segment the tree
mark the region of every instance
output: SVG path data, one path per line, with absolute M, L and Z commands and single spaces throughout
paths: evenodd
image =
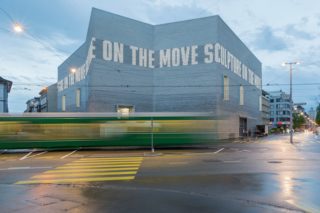
M 293 116 L 293 129 L 300 128 L 301 128 L 302 125 L 305 124 L 305 119 L 303 115 L 300 115 L 300 113 L 294 113 Z
M 320 104 L 319 104 L 316 110 L 316 122 L 319 126 L 320 124 Z

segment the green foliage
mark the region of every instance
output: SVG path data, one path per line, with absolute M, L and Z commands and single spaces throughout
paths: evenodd
M 316 110 L 316 114 L 317 112 L 316 117 L 316 122 L 319 126 L 320 124 L 320 104 L 319 104 Z
M 299 114 L 300 113 L 294 113 L 293 116 L 293 129 L 300 128 L 301 128 L 302 125 L 305 124 L 305 120 L 304 116 Z

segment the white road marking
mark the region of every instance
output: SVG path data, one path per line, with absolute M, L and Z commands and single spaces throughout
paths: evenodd
M 49 151 L 45 151 L 31 156 L 28 158 L 30 158 L 44 154 L 48 152 Z
M 71 155 L 77 151 L 79 150 L 75 150 L 73 151 L 72 152 L 65 155 L 60 158 L 61 159 L 63 159 Z
M 49 151 L 45 151 L 34 155 L 30 155 L 34 152 L 31 152 L 21 158 L 20 159 L 20 160 L 24 160 L 28 158 L 30 158 L 44 154 L 48 152 Z
M 220 150 L 213 152 L 207 152 L 193 153 L 187 153 L 181 154 L 187 156 L 198 155 L 211 154 L 209 155 L 214 154 L 216 154 L 225 149 L 223 148 L 220 149 Z
M 19 160 L 23 160 L 27 158 L 27 157 L 33 153 L 34 152 L 29 152 L 28 154 L 19 159 Z
M 212 153 L 216 154 L 222 151 L 223 150 L 225 149 L 223 148 L 222 148 L 217 151 Z
M 10 168 L 6 168 L 0 169 L 0 170 L 4 171 L 2 170 L 19 170 L 34 169 L 49 169 L 54 167 L 8 167 Z

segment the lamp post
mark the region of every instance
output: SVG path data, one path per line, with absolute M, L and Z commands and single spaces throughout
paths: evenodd
M 290 76 L 290 143 L 293 144 L 293 109 L 292 92 L 292 75 L 293 65 L 297 65 L 301 63 L 298 62 L 297 61 L 293 62 L 285 62 L 281 65 L 286 66 L 288 65 L 289 66 Z

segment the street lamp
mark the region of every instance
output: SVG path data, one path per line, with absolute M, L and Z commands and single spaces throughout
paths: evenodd
M 292 75 L 293 65 L 299 65 L 300 63 L 296 61 L 294 62 L 285 62 L 281 65 L 285 66 L 289 65 L 290 77 L 290 143 L 293 144 L 293 109 L 292 92 Z
M 20 23 L 16 22 L 15 21 L 12 17 L 7 11 L 2 8 L 0 8 L 0 10 L 3 14 L 7 16 L 7 17 L 10 21 L 12 24 L 13 31 L 17 33 L 21 33 L 24 32 L 24 28 Z
M 70 69 L 70 73 L 74 73 L 72 74 L 76 73 L 77 69 L 73 67 L 71 68 Z
M 0 11 L 5 15 L 6 15 L 8 19 L 9 19 L 12 24 L 12 28 L 14 32 L 19 33 L 20 33 L 24 32 L 24 28 L 20 23 L 16 22 L 8 12 L 0 7 Z
M 27 36 L 28 39 L 31 39 L 43 46 L 45 48 L 54 53 L 55 53 L 55 57 L 56 56 L 62 60 L 64 60 L 64 58 L 63 58 L 58 54 L 57 53 L 56 49 L 51 47 L 52 46 L 48 45 L 40 39 L 37 37 L 33 35 L 29 32 L 26 29 L 21 23 L 15 21 L 13 18 L 7 11 L 0 7 L 0 12 L 2 12 L 10 21 L 12 25 L 12 28 L 13 32 L 19 33 L 23 33 L 23 35 Z M 12 32 L 3 28 L 0 28 L 0 30 L 1 30 L 7 31 Z
M 24 28 L 21 24 L 17 23 L 15 23 L 14 22 L 13 27 L 14 32 L 19 33 L 20 33 L 24 32 Z

